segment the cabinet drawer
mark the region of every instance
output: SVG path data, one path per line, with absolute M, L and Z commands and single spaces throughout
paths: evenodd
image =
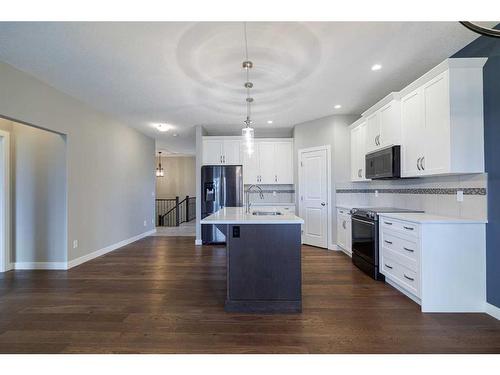
M 382 272 L 386 277 L 390 279 L 397 284 L 410 292 L 416 296 L 420 298 L 420 282 L 419 278 L 418 273 L 402 265 L 392 258 L 388 256 L 387 257 L 388 253 L 384 253 L 383 262 L 381 266 Z
M 383 229 L 387 229 L 394 230 L 409 236 L 418 237 L 419 232 L 419 228 L 418 224 L 411 223 L 382 217 L 381 220 L 381 225 Z
M 407 261 L 407 264 L 415 265 L 418 263 L 419 255 L 419 250 L 417 240 L 412 237 L 408 239 L 403 238 L 396 235 L 392 232 L 387 232 L 389 231 L 383 229 L 381 239 L 381 247 L 388 249 L 399 255 L 399 257 Z M 416 267 L 412 268 L 416 271 L 417 269 Z

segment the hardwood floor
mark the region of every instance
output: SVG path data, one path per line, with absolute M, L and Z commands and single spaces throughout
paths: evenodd
M 11 271 L 0 276 L 0 353 L 500 353 L 500 322 L 484 314 L 421 314 L 417 305 L 389 286 L 372 280 L 351 265 L 349 258 L 341 253 L 303 246 L 303 313 L 294 315 L 258 315 L 225 313 L 223 309 L 225 290 L 225 249 L 214 246 L 195 247 L 193 237 L 149 237 L 67 271 Z

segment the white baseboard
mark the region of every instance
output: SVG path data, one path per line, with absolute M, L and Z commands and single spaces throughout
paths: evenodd
M 195 245 L 198 246 L 202 245 L 202 240 L 200 239 L 196 239 L 195 241 Z
M 67 269 L 69 269 L 79 265 L 83 263 L 101 256 L 122 247 L 139 240 L 152 234 L 156 233 L 156 229 L 154 229 L 130 238 L 108 246 L 104 248 L 97 250 L 93 252 L 67 262 Z
M 67 263 L 65 262 L 15 262 L 13 268 L 17 270 L 66 270 Z
M 500 308 L 495 306 L 491 304 L 486 302 L 485 305 L 485 312 L 489 315 L 497 319 L 498 320 L 500 320 Z

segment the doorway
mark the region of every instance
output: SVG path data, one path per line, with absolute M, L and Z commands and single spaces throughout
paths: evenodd
M 10 134 L 0 129 L 0 272 L 4 272 L 11 269 L 10 248 Z
M 331 222 L 332 218 L 330 206 L 331 192 L 330 157 L 331 153 L 329 144 L 321 147 L 308 148 L 299 150 L 298 161 L 299 159 L 299 215 L 304 221 L 302 233 L 302 243 L 323 248 L 328 248 L 331 240 Z

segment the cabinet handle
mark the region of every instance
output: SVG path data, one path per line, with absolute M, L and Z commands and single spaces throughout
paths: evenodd
M 393 225 L 393 223 L 391 222 L 384 221 L 384 224 L 389 225 Z
M 385 266 L 390 269 L 393 269 L 393 267 L 388 265 L 384 263 Z
M 403 274 L 405 278 L 411 281 L 415 281 L 413 280 L 415 279 L 408 276 L 405 274 Z
M 420 168 L 420 163 L 419 165 L 420 161 L 421 158 L 418 158 L 417 161 L 417 166 L 418 170 L 422 170 Z
M 222 155 L 220 155 L 220 163 L 222 164 L 223 163 L 222 159 Z
M 393 244 L 393 242 L 386 240 L 383 241 L 389 244 Z
M 422 170 L 425 170 L 425 164 L 424 166 L 425 156 L 421 158 L 421 164 Z
M 342 225 L 345 230 L 346 228 L 346 223 L 347 222 L 343 221 Z
M 277 182 L 278 181 L 277 176 L 276 174 L 275 176 L 275 182 Z
M 413 253 L 415 251 L 412 249 L 408 249 L 410 248 L 403 247 L 403 249 L 409 252 Z
M 226 160 L 225 155 L 223 155 L 223 161 L 225 164 Z
M 412 227 L 403 226 L 404 229 L 413 231 L 415 229 Z
M 358 177 L 360 177 L 361 179 L 362 175 L 362 169 L 359 169 L 358 172 Z

